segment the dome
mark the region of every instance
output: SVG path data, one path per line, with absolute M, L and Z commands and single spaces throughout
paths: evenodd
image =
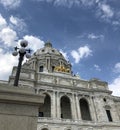
M 39 48 L 36 52 L 36 55 L 43 55 L 47 54 L 54 55 L 60 55 L 62 59 L 63 58 L 65 58 L 63 56 L 57 49 L 53 48 L 51 43 L 50 42 L 46 42 L 48 43 L 45 43 L 44 47 L 40 49 Z
M 57 49 L 53 48 L 51 43 L 50 42 L 46 42 L 48 43 L 45 43 L 44 47 L 40 49 L 39 49 L 35 52 L 31 58 L 27 63 L 26 67 L 31 67 L 29 68 L 34 69 L 38 72 L 47 72 L 54 73 L 52 72 L 67 73 L 71 73 L 71 65 L 64 57 L 61 52 L 60 53 Z

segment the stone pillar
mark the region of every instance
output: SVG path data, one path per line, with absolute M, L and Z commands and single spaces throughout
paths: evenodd
M 81 120 L 81 116 L 80 107 L 78 96 L 77 94 L 75 95 L 76 99 L 75 101 L 76 101 L 77 114 L 77 119 L 80 120 Z
M 96 122 L 98 119 L 97 118 L 97 114 L 94 102 L 94 96 L 93 96 L 91 97 L 90 98 L 90 106 L 91 116 L 92 120 Z
M 96 96 L 94 99 L 95 106 L 96 110 L 96 114 L 97 116 L 98 122 L 106 122 L 107 121 L 107 117 L 104 107 L 103 101 L 101 97 L 100 96 Z
M 72 119 L 76 120 L 77 118 L 76 106 L 75 99 L 75 95 L 73 93 L 72 95 L 71 108 Z
M 51 99 L 51 117 L 54 118 L 56 117 L 56 102 L 55 91 L 53 91 Z
M 56 97 L 57 95 L 56 99 L 57 97 L 57 103 L 56 101 L 57 105 L 56 104 L 57 108 L 56 106 L 57 112 L 57 118 L 61 118 L 61 113 L 60 102 L 60 98 L 59 93 L 58 91 Z

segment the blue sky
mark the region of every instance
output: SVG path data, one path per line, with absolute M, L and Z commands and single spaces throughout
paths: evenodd
M 30 49 L 31 47 L 34 51 L 44 46 L 45 41 L 50 41 L 53 45 L 53 47 L 59 49 L 67 59 L 72 63 L 73 67 L 73 71 L 75 74 L 79 74 L 82 79 L 88 80 L 92 78 L 97 78 L 104 81 L 108 81 L 110 90 L 113 90 L 114 95 L 120 95 L 120 33 L 120 0 L 26 0 L 0 0 L 0 62 L 1 60 L 0 69 L 0 80 L 8 80 L 9 74 L 10 76 L 12 66 L 17 64 L 18 61 L 17 58 L 11 55 L 13 47 L 19 44 L 20 39 L 24 39 L 28 40 Z

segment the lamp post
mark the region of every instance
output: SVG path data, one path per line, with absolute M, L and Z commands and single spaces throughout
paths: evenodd
M 23 61 L 25 54 L 26 56 L 26 58 L 30 58 L 31 57 L 30 52 L 32 50 L 28 49 L 24 49 L 27 47 L 28 43 L 26 40 L 23 40 L 20 42 L 21 48 L 15 47 L 14 50 L 13 54 L 12 52 L 13 56 L 17 56 L 19 53 L 19 60 L 17 69 L 15 78 L 14 82 L 14 86 L 18 86 L 19 78 L 21 69 L 22 61 Z

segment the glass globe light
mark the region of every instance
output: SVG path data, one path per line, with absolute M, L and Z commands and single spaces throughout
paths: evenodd
M 17 56 L 19 54 L 17 53 L 19 52 L 16 51 L 12 52 L 13 57 L 14 56 Z
M 26 47 L 28 45 L 28 41 L 26 40 L 22 40 L 20 43 L 20 44 L 22 47 Z
M 21 47 L 19 50 L 20 53 L 25 53 L 26 51 L 24 47 Z
M 29 58 L 27 59 L 31 58 L 31 54 L 30 53 L 26 53 L 26 58 Z

